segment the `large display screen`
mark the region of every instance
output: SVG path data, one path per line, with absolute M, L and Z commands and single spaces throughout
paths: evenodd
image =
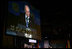
M 8 13 L 6 27 L 6 34 L 9 35 L 19 36 L 29 38 L 38 38 L 40 35 L 41 34 L 40 29 L 40 11 L 38 10 L 28 3 L 24 1 L 16 1 L 18 2 L 14 1 L 9 1 L 8 4 Z

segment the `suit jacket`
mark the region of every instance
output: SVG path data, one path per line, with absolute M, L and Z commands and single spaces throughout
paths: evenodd
M 25 13 L 20 13 L 20 16 L 18 18 L 18 23 L 23 25 L 26 26 L 25 17 Z M 29 28 L 33 28 L 35 23 L 34 22 L 34 18 L 33 14 L 31 14 L 29 20 Z

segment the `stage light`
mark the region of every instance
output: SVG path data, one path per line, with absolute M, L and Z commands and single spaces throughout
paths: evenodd
M 30 34 L 25 33 L 25 37 L 28 38 L 32 38 L 32 35 Z
M 29 38 L 32 38 L 32 35 L 30 35 Z

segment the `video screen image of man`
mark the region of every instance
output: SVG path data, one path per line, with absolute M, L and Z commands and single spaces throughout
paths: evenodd
M 25 16 L 26 26 L 28 29 L 29 22 L 30 14 L 30 10 L 28 6 L 29 5 L 25 5 Z
M 25 29 L 30 30 L 30 28 L 34 28 L 34 24 L 35 24 L 34 20 L 34 16 L 33 13 L 30 12 L 30 9 L 28 5 L 24 5 L 24 13 L 20 13 L 20 17 L 18 18 L 19 22 L 18 20 L 19 24 L 26 26 L 25 27 Z
M 26 24 L 24 25 L 26 25 L 26 29 L 29 30 L 31 30 L 29 28 L 32 24 L 31 25 L 29 24 L 33 21 L 29 20 L 32 19 L 30 13 L 30 9 L 28 5 L 25 5 L 25 10 L 24 8 L 25 12 L 25 20 Z

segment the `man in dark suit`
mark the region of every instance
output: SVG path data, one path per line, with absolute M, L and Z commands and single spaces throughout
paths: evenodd
M 20 17 L 18 17 L 18 21 L 20 25 L 21 24 L 25 26 L 27 27 L 25 28 L 34 28 L 34 23 L 35 25 L 34 20 L 34 16 L 31 12 L 30 14 L 30 9 L 28 5 L 25 5 L 24 11 L 26 11 L 24 13 L 20 13 Z

